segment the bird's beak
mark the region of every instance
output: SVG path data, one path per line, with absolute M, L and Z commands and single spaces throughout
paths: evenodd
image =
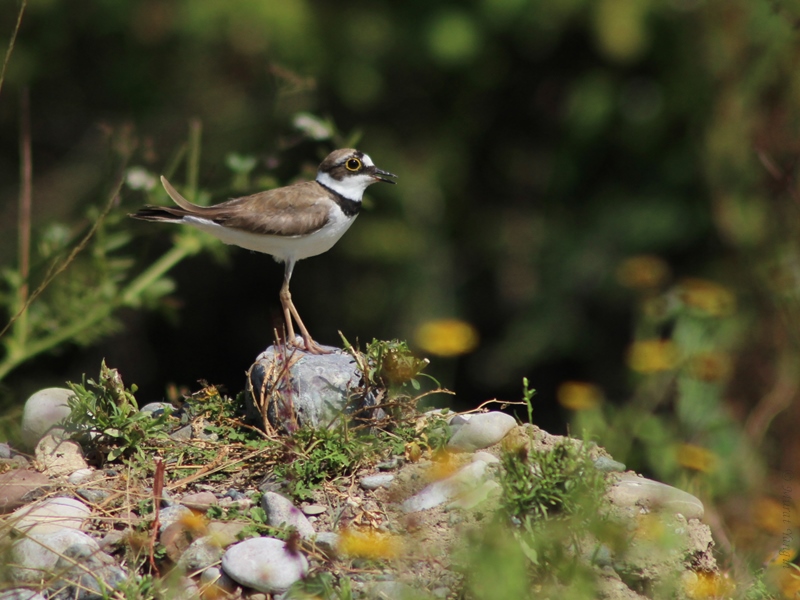
M 397 176 L 389 172 L 385 171 L 375 168 L 371 175 L 377 180 L 391 184 L 395 184 L 396 182 L 391 180 L 386 178 L 390 177 L 395 179 Z

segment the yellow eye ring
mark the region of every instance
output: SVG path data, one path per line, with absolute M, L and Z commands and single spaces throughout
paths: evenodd
M 345 165 L 346 169 L 352 172 L 359 171 L 362 167 L 362 162 L 357 158 L 351 158 L 346 161 Z

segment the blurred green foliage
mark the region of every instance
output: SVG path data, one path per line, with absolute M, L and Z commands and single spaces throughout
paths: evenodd
M 632 465 L 717 498 L 738 489 L 775 494 L 774 472 L 798 478 L 798 337 L 800 289 L 797 168 L 800 85 L 797 0 L 482 0 L 453 4 L 359 1 L 343 5 L 309 1 L 128 0 L 73 2 L 30 1 L 0 98 L 0 206 L 5 207 L 0 246 L 1 263 L 14 265 L 18 150 L 18 94 L 30 87 L 34 165 L 34 235 L 38 239 L 58 238 L 58 223 L 77 222 L 107 180 L 107 131 L 130 127 L 136 140 L 131 165 L 150 177 L 186 163 L 187 195 L 208 201 L 309 177 L 329 147 L 354 143 L 401 178 L 391 190 L 370 190 L 366 213 L 332 252 L 303 263 L 293 281 L 293 293 L 315 337 L 332 342 L 340 329 L 351 339 L 414 338 L 418 328 L 436 319 L 458 319 L 475 327 L 481 344 L 469 355 L 432 361 L 431 372 L 464 400 L 517 396 L 520 377 L 527 376 L 538 390 L 536 418 L 552 417 L 558 387 L 566 381 L 589 382 L 607 402 L 577 414 L 573 429 L 586 426 Z M 167 379 L 219 378 L 231 385 L 270 336 L 269 303 L 277 304 L 277 291 L 264 290 L 270 271 L 238 252 L 231 277 L 199 258 L 181 263 L 175 297 L 186 299 L 182 329 L 165 329 L 161 320 L 130 319 L 125 333 L 97 351 L 114 355 L 124 343 L 129 353 L 113 360 L 131 378 L 157 389 Z M 726 313 L 687 302 L 687 280 L 722 289 L 732 300 Z M 163 228 L 132 228 L 142 270 L 159 255 Z M 190 117 L 203 123 L 202 151 L 183 163 L 175 158 Z M 24 389 L 56 375 L 48 362 L 6 382 L 18 402 Z M 0 45 L 4 46 L 18 14 L 14 2 L 0 8 Z M 129 184 L 121 197 L 124 213 L 149 200 L 148 192 Z M 630 357 L 665 352 L 658 370 L 640 371 Z M 736 509 L 734 517 L 750 532 L 758 515 Z M 76 272 L 72 285 L 82 289 L 93 280 Z M 718 466 L 702 470 L 704 450 Z

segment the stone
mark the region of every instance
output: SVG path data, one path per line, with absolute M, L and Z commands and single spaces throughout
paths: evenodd
M 64 528 L 53 531 L 46 531 L 34 530 L 24 537 L 16 541 L 11 548 L 10 564 L 15 566 L 9 570 L 10 577 L 15 581 L 22 583 L 38 583 L 42 578 L 43 574 L 52 574 L 60 558 L 70 548 L 81 548 L 89 553 L 101 552 L 96 541 L 87 534 L 76 529 Z
M 205 536 L 192 542 L 185 550 L 177 562 L 178 567 L 189 573 L 203 570 L 218 562 L 221 558 L 224 552 L 223 548 L 214 542 L 213 538 L 209 536 Z
M 203 592 L 203 597 L 219 598 L 221 594 L 219 592 L 226 594 L 234 594 L 237 589 L 238 585 L 217 567 L 208 567 L 200 574 L 200 585 Z
M 77 488 L 76 493 L 88 502 L 92 504 L 99 504 L 111 495 L 110 491 L 101 489 L 85 488 Z
M 623 507 L 636 507 L 650 511 L 665 512 L 682 515 L 687 519 L 701 519 L 704 514 L 704 506 L 698 498 L 682 490 L 665 484 L 628 473 L 624 473 L 619 476 L 617 481 L 609 489 L 607 495 L 612 504 Z
M 167 413 L 174 414 L 176 410 L 173 405 L 167 402 L 152 402 L 143 406 L 139 411 L 141 413 L 147 413 L 154 417 L 160 417 Z
M 101 551 L 96 551 L 83 544 L 69 546 L 62 554 L 53 569 L 60 575 L 58 580 L 51 585 L 51 589 L 56 589 L 60 591 L 53 596 L 53 600 L 87 600 L 112 596 L 112 592 L 118 588 L 120 584 L 128 579 L 127 573 L 117 565 L 112 557 Z
M 87 482 L 91 479 L 96 471 L 90 468 L 86 468 L 84 469 L 80 469 L 72 473 L 68 478 L 68 483 L 71 485 L 77 486 Z
M 9 444 L 4 442 L 0 444 L 0 459 L 10 459 L 12 456 L 12 450 Z
M 302 539 L 311 539 L 316 533 L 312 525 L 307 518 L 291 501 L 277 493 L 273 492 L 266 492 L 262 498 L 261 503 L 267 515 L 267 522 L 270 526 L 277 527 L 294 527 Z
M 396 477 L 392 474 L 375 474 L 377 475 L 372 475 L 361 477 L 358 484 L 365 490 L 375 490 L 383 487 L 388 488 L 394 479 Z
M 516 420 L 510 415 L 497 411 L 475 414 L 454 433 L 448 444 L 448 448 L 470 452 L 489 447 L 502 440 L 509 431 L 516 426 Z
M 328 557 L 335 557 L 337 554 L 337 550 L 340 538 L 339 534 L 332 532 L 320 532 L 313 541 L 319 549 Z
M 200 493 L 187 494 L 179 501 L 182 505 L 194 510 L 202 511 L 203 512 L 207 511 L 209 507 L 218 503 L 217 497 L 212 492 L 198 492 Z
M 170 525 L 179 521 L 193 516 L 191 509 L 181 505 L 173 505 L 161 509 L 159 512 L 159 530 L 163 532 Z
M 28 503 L 45 493 L 51 484 L 50 480 L 47 476 L 36 471 L 25 469 L 16 469 L 0 474 L 0 514 L 4 514 Z
M 25 588 L 17 588 L 13 589 L 8 589 L 0 592 L 0 600 L 46 600 L 45 597 L 33 590 Z
M 289 351 L 289 378 L 280 376 L 284 369 L 284 349 L 271 346 L 258 356 L 248 372 L 246 402 L 247 416 L 250 421 L 260 424 L 264 422 L 257 405 L 263 402 L 267 405 L 267 416 L 271 426 L 291 433 L 299 427 L 333 427 L 343 413 L 350 414 L 360 410 L 358 416 L 366 418 L 368 414 L 360 409 L 374 405 L 374 399 L 368 400 L 361 406 L 353 406 L 351 390 L 357 386 L 361 378 L 361 374 L 352 356 L 337 349 L 330 354 L 314 355 L 298 350 Z M 261 399 L 262 391 L 268 395 Z
M 241 522 L 227 521 L 228 522 L 218 521 L 213 521 L 207 525 L 207 536 L 211 538 L 216 545 L 225 548 L 239 541 L 239 534 L 244 530 L 247 525 Z
M 464 467 L 449 477 L 430 484 L 421 491 L 404 502 L 401 507 L 404 512 L 413 513 L 432 508 L 449 501 L 454 501 L 461 497 L 465 497 L 470 493 L 481 487 L 486 480 L 485 475 L 488 463 L 481 461 L 475 461 Z
M 159 535 L 159 542 L 164 546 L 167 556 L 174 562 L 178 562 L 183 554 L 195 540 L 196 537 L 182 522 L 178 521 L 170 524 L 161 531 Z
M 25 532 L 29 535 L 49 533 L 67 529 L 79 530 L 91 515 L 90 509 L 82 502 L 73 498 L 65 497 L 53 497 L 36 504 L 24 506 L 11 514 L 8 520 L 18 531 Z
M 606 456 L 600 456 L 593 462 L 596 469 L 602 472 L 624 472 L 626 469 L 626 465 Z
M 50 433 L 42 437 L 36 446 L 35 453 L 37 462 L 49 476 L 54 477 L 67 476 L 79 470 L 88 469 L 88 464 L 84 458 L 83 450 L 76 441 L 63 439 L 61 436 Z
M 307 516 L 314 516 L 322 514 L 327 511 L 327 507 L 322 505 L 314 504 L 309 504 L 301 507 L 302 512 Z
M 28 398 L 24 407 L 21 428 L 22 440 L 27 447 L 34 448 L 41 438 L 54 427 L 60 425 L 65 418 L 69 416 L 70 412 L 67 400 L 75 395 L 71 390 L 64 388 L 46 388 L 35 393 Z
M 282 540 L 268 537 L 247 539 L 232 546 L 224 554 L 222 560 L 222 570 L 232 579 L 243 586 L 265 593 L 280 593 L 286 590 L 294 583 L 306 575 L 309 568 L 307 559 L 298 551 L 289 549 Z

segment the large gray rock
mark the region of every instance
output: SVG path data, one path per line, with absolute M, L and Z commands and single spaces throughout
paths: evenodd
M 40 439 L 49 431 L 60 424 L 70 413 L 67 400 L 75 394 L 71 390 L 64 388 L 46 388 L 35 393 L 29 397 L 24 406 L 21 428 L 23 442 L 30 448 L 34 448 Z
M 266 593 L 280 593 L 286 590 L 308 572 L 308 560 L 300 553 L 287 547 L 284 542 L 275 538 L 261 537 L 246 540 L 228 548 L 222 559 L 222 569 L 232 579 L 242 585 Z
M 683 515 L 687 519 L 701 519 L 704 515 L 704 506 L 700 500 L 687 492 L 671 486 L 630 473 L 625 473 L 618 476 L 617 481 L 608 489 L 607 496 L 613 505 L 621 507 L 632 507 L 649 511 L 664 512 Z
M 28 535 L 49 533 L 67 529 L 79 530 L 91 515 L 91 510 L 81 501 L 68 497 L 53 497 L 37 504 L 24 506 L 13 513 L 8 519 L 8 523 L 12 525 L 15 529 Z
M 370 401 L 363 401 L 359 407 L 353 401 L 353 392 L 362 377 L 352 356 L 340 350 L 321 355 L 308 354 L 300 349 L 291 349 L 284 351 L 284 347 L 271 346 L 260 354 L 248 372 L 246 404 L 248 419 L 262 424 L 263 420 L 258 405 L 267 406 L 267 416 L 271 426 L 291 433 L 299 427 L 327 427 L 335 424 L 342 414 L 353 414 L 366 405 L 370 405 Z M 365 412 L 358 416 L 369 417 Z

